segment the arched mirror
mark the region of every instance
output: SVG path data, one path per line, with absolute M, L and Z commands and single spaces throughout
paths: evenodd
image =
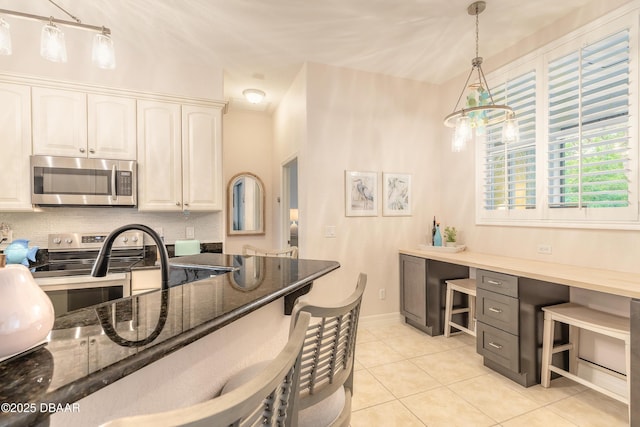
M 228 193 L 228 217 L 227 219 L 229 235 L 252 235 L 265 233 L 265 219 L 264 207 L 265 193 L 264 186 L 260 178 L 253 174 L 247 172 L 243 172 L 234 176 L 229 182 L 227 191 Z

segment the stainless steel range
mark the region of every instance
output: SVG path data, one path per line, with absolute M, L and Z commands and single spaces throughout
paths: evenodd
M 31 269 L 34 279 L 51 299 L 57 316 L 70 311 L 131 295 L 131 283 L 130 270 L 133 265 L 144 259 L 143 233 L 139 231 L 129 231 L 119 236 L 113 247 L 109 271 L 105 277 L 95 278 L 90 275 L 93 264 L 108 233 L 62 233 L 50 234 L 48 238 L 48 247 L 49 259 L 48 263 Z

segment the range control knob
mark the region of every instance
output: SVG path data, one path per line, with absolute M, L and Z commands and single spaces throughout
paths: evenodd
M 138 241 L 138 238 L 135 234 L 132 238 L 132 242 L 134 242 L 134 243 Z
M 62 241 L 60 237 L 56 237 L 53 239 L 53 243 L 59 245 Z
M 74 241 L 70 238 L 66 238 L 68 239 L 65 239 L 65 243 L 70 244 Z
M 122 241 L 125 243 L 127 243 L 129 239 L 128 240 L 128 236 L 127 238 L 126 236 L 122 238 Z

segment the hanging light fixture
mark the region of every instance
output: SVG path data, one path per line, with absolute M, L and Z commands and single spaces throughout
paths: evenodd
M 481 66 L 484 59 L 479 56 L 479 14 L 486 9 L 486 1 L 477 1 L 467 7 L 468 14 L 476 17 L 476 56 L 472 60 L 472 68 L 469 74 L 454 108 L 454 112 L 445 117 L 444 122 L 445 126 L 454 128 L 452 143 L 452 151 L 456 152 L 464 150 L 472 138 L 474 128 L 477 135 L 488 124 L 487 113 L 494 111 L 504 111 L 504 117 L 498 120 L 503 121 L 503 143 L 518 141 L 518 126 L 516 116 L 512 108 L 506 105 L 499 105 L 495 103 Z M 472 92 L 468 94 L 465 106 L 458 110 L 458 106 L 467 88 L 471 88 Z M 471 78 L 477 72 L 477 81 L 469 85 Z
M 42 57 L 53 62 L 67 62 L 67 55 L 64 32 L 57 26 L 64 26 L 78 28 L 97 32 L 93 40 L 92 62 L 101 69 L 115 69 L 115 54 L 110 29 L 106 27 L 84 24 L 79 19 L 57 4 L 52 0 L 47 0 L 74 20 L 72 21 L 62 20 L 54 18 L 4 9 L 0 9 L 0 15 L 8 15 L 33 20 L 45 22 L 41 32 L 41 39 L 40 52 Z M 0 17 L 0 55 L 12 55 L 10 27 L 8 23 Z

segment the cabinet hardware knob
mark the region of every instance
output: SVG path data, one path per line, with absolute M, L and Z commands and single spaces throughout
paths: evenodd
M 180 202 L 176 202 L 176 206 L 180 206 L 182 204 Z
M 95 149 L 91 148 L 90 150 L 89 148 L 89 152 L 93 154 L 95 153 Z
M 490 307 L 489 310 L 490 311 L 494 313 L 502 313 L 503 311 L 504 310 L 500 309 L 494 307 Z
M 189 203 L 184 203 L 184 205 L 188 207 L 189 205 Z
M 86 152 L 85 151 L 85 149 L 83 148 L 79 148 L 79 151 L 82 153 Z
M 488 345 L 499 350 L 503 348 L 503 346 L 498 344 L 496 344 L 493 342 L 489 342 Z

